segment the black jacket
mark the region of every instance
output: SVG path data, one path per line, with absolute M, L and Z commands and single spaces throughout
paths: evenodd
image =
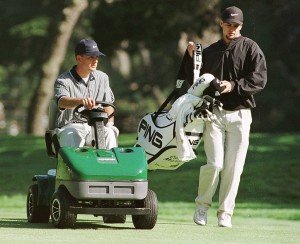
M 203 65 L 201 69 L 201 74 L 210 73 L 220 80 L 226 80 L 231 82 L 233 89 L 230 93 L 221 94 L 218 98 L 223 104 L 224 109 L 229 110 L 236 110 L 244 108 L 252 108 L 256 106 L 253 95 L 260 91 L 265 87 L 267 80 L 267 69 L 264 54 L 257 44 L 252 39 L 241 36 L 232 41 L 228 46 L 221 40 L 204 49 L 203 54 Z M 193 75 L 193 58 L 186 59 L 184 67 L 184 75 L 187 81 L 192 85 Z M 214 97 L 214 90 L 211 86 L 205 93 Z M 186 51 L 185 56 L 188 55 Z

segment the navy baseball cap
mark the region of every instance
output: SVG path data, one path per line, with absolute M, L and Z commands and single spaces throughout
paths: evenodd
M 240 25 L 244 24 L 243 23 L 243 14 L 242 10 L 234 6 L 233 6 L 225 9 L 222 13 L 221 18 L 223 22 L 230 23 L 236 23 Z
M 106 55 L 101 52 L 100 52 L 97 44 L 94 40 L 88 39 L 81 39 L 83 40 L 79 41 L 75 48 L 75 55 L 81 55 L 96 56 L 104 56 Z

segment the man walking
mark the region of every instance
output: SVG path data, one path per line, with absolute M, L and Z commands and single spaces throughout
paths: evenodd
M 203 137 L 204 143 L 204 147 L 208 163 L 200 168 L 198 195 L 195 200 L 196 206 L 194 217 L 194 222 L 199 225 L 207 225 L 207 212 L 212 203 L 212 199 L 214 195 L 220 179 L 219 201 L 219 205 L 217 213 L 219 227 L 232 227 L 231 219 L 234 210 L 236 197 L 245 160 L 249 142 L 250 125 L 252 121 L 251 112 L 251 108 L 256 107 L 253 95 L 259 92 L 265 87 L 267 80 L 267 71 L 265 58 L 263 53 L 257 44 L 252 40 L 246 37 L 242 36 L 240 32 L 243 25 L 243 12 L 238 8 L 234 6 L 225 9 L 222 14 L 220 24 L 222 31 L 222 39 L 203 50 L 203 66 L 200 73 L 210 73 L 220 80 L 223 90 L 221 94 L 218 98 L 223 104 L 223 111 L 217 109 L 213 110 L 217 118 L 215 122 L 206 121 L 205 128 Z M 188 51 L 191 57 L 195 48 L 195 44 L 190 42 L 188 46 Z M 214 96 L 214 91 L 212 87 L 206 91 L 208 95 Z

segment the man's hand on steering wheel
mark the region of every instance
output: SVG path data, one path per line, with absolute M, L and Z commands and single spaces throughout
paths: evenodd
M 93 109 L 96 105 L 96 101 L 94 99 L 90 98 L 86 98 L 82 99 L 82 105 L 88 110 L 89 110 Z
M 90 105 L 90 109 L 87 108 L 83 103 L 77 106 L 73 111 L 73 117 L 77 120 L 86 123 L 88 119 L 90 111 L 95 109 L 96 110 L 101 111 L 107 113 L 108 119 L 108 121 L 113 122 L 114 120 L 113 116 L 114 118 L 115 107 L 112 103 L 101 101 L 96 101 L 92 99 L 88 98 L 83 99 L 81 100 L 92 100 L 95 104 L 92 108 L 90 103 L 89 107 Z

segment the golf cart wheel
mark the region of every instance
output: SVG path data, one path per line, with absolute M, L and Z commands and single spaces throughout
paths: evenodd
M 120 223 L 124 224 L 126 221 L 126 215 L 104 215 L 103 218 L 103 222 L 106 223 Z
M 146 198 L 142 200 L 138 200 L 136 203 L 137 207 L 143 207 L 148 208 L 150 209 L 150 213 L 146 215 L 132 215 L 132 220 L 134 225 L 136 229 L 152 229 L 155 225 L 157 220 L 158 210 L 158 201 L 155 192 L 149 189 Z
M 32 185 L 31 185 L 28 190 L 27 201 L 27 218 L 28 222 L 33 223 L 48 223 L 49 221 L 50 214 L 50 210 L 49 206 L 38 206 L 38 185 L 36 184 Z
M 77 219 L 77 214 L 70 212 L 69 209 L 70 205 L 74 202 L 71 195 L 69 194 L 67 190 L 62 189 L 58 189 L 53 195 L 51 202 L 51 216 L 52 224 L 57 228 L 70 228 L 74 227 L 75 224 Z

